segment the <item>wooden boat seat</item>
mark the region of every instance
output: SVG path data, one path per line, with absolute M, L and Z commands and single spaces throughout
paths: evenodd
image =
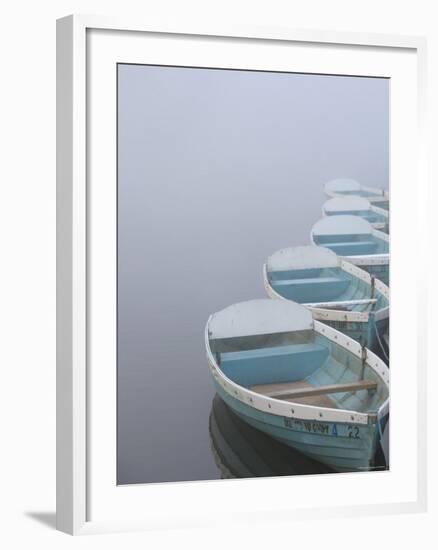
M 325 386 L 314 386 L 304 380 L 299 380 L 301 381 L 272 384 L 255 385 L 250 388 L 253 391 L 272 398 L 293 402 L 323 407 L 337 408 L 336 404 L 332 399 L 328 397 L 328 394 L 349 392 L 354 392 L 364 390 L 377 390 L 377 383 L 371 380 L 361 380 L 354 382 L 327 385 Z
M 257 393 L 267 396 L 274 391 L 279 391 L 282 389 L 293 389 L 312 388 L 313 386 L 304 380 L 298 380 L 300 381 L 274 384 L 261 384 L 250 387 L 249 389 Z M 289 399 L 287 398 L 282 398 L 283 400 L 303 404 L 327 408 L 337 408 L 337 404 L 332 399 L 326 395 L 319 395 L 317 396 L 310 396 L 306 397 Z

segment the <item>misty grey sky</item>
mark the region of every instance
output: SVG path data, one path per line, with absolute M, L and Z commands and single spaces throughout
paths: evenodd
M 309 243 L 310 228 L 319 219 L 324 200 L 323 184 L 332 178 L 351 177 L 366 185 L 388 188 L 389 170 L 389 81 L 382 79 L 126 65 L 119 65 L 118 88 L 118 291 L 118 478 L 120 483 L 218 478 L 209 447 L 208 420 L 213 393 L 205 358 L 203 331 L 209 314 L 232 303 L 264 296 L 261 268 L 268 255 L 283 247 Z

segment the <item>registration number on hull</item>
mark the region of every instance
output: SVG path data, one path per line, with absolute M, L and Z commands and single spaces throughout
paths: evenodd
M 308 421 L 284 417 L 284 425 L 288 428 L 290 428 L 296 431 L 325 435 L 335 437 L 341 436 L 342 437 L 347 437 L 353 439 L 360 439 L 360 432 L 359 427 L 350 425 L 340 426 L 336 424 L 317 422 L 319 421 Z

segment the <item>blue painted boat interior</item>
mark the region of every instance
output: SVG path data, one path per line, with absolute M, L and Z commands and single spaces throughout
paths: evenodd
M 389 252 L 389 243 L 370 234 L 347 234 L 345 235 L 314 235 L 314 240 L 317 245 L 323 246 L 332 250 L 336 253 L 341 256 L 367 255 L 374 254 L 381 254 Z
M 337 267 L 331 268 L 317 268 L 301 270 L 277 271 L 272 271 L 268 273 L 269 282 L 274 290 L 283 297 L 302 304 L 309 303 L 338 301 L 361 300 L 371 298 L 371 285 Z M 375 311 L 388 306 L 388 301 L 381 293 L 375 293 L 376 304 L 358 304 L 347 307 L 352 311 Z
M 326 215 L 330 216 L 335 215 L 351 215 L 358 216 L 366 220 L 370 223 L 387 223 L 388 219 L 387 217 L 377 212 L 373 212 L 372 210 L 343 210 L 341 211 L 336 211 L 332 212 L 326 211 Z
M 221 368 L 225 375 L 240 385 L 248 388 L 254 385 L 299 381 L 306 378 L 314 373 L 324 362 L 327 358 L 329 353 L 327 348 L 313 343 L 288 345 L 242 351 L 230 352 L 221 354 Z
M 220 341 L 213 341 L 216 357 L 223 373 L 238 385 L 258 391 L 253 386 L 272 384 L 284 384 L 302 381 L 314 387 L 342 383 L 354 382 L 363 379 L 372 380 L 378 383 L 377 390 L 372 391 L 366 390 L 330 394 L 330 405 L 320 405 L 362 412 L 375 412 L 388 396 L 387 387 L 369 366 L 363 367 L 361 360 L 345 349 L 313 331 L 306 331 L 307 334 L 300 333 L 300 337 L 295 340 L 292 333 L 281 343 L 275 342 L 275 345 L 270 345 L 269 337 L 265 338 L 262 344 L 255 339 L 251 348 L 251 338 L 236 339 L 234 344 L 227 343 L 223 348 L 225 350 L 235 348 L 231 351 L 221 351 Z M 306 402 L 306 398 L 299 398 L 299 402 Z

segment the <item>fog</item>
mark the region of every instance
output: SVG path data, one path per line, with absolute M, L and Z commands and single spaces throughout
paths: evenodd
M 220 477 L 210 449 L 208 419 L 214 392 L 205 357 L 204 328 L 209 314 L 239 301 L 265 296 L 262 280 L 262 264 L 271 253 L 286 246 L 309 244 L 309 230 L 320 217 L 324 197 L 323 184 L 332 178 L 351 177 L 366 185 L 389 188 L 389 81 L 385 79 L 129 65 L 119 65 L 118 72 L 118 482 L 125 483 L 210 479 Z

